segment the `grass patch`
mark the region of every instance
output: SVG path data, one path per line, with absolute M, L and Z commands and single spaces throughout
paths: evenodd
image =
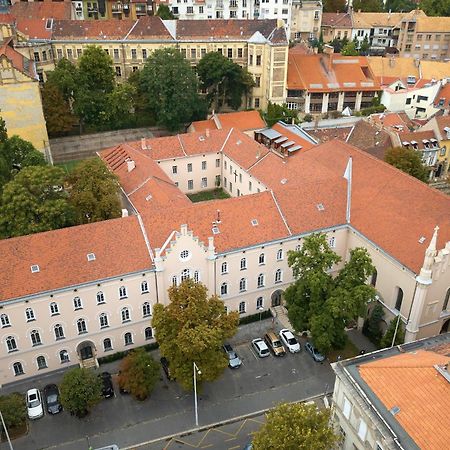
M 230 198 L 230 195 L 221 188 L 217 188 L 217 189 L 210 190 L 188 195 L 188 197 L 193 203 L 211 200 L 224 199 Z
M 75 160 L 66 162 L 62 163 L 59 163 L 55 164 L 55 166 L 63 168 L 67 173 L 69 173 L 73 171 L 77 165 L 81 163 L 81 162 L 85 160 Z
M 354 357 L 358 355 L 359 355 L 359 351 L 357 347 L 348 339 L 346 343 L 344 348 L 342 349 L 333 350 L 327 354 L 327 357 L 330 362 L 336 362 L 339 355 L 341 360 L 343 360 Z

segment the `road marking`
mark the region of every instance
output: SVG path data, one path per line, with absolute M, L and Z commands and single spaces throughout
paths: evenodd
M 232 438 L 225 439 L 225 442 L 232 441 L 232 440 L 236 440 L 236 437 L 232 437 Z
M 213 444 L 208 444 L 206 445 L 205 445 L 199 448 L 208 448 L 213 446 Z
M 260 360 L 259 359 L 255 354 L 252 347 L 250 345 L 250 349 L 252 354 L 256 360 Z
M 229 447 L 228 450 L 234 450 L 242 448 L 238 445 L 239 446 Z

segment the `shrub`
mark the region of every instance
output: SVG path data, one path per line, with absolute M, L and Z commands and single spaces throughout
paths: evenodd
M 0 396 L 0 407 L 6 427 L 12 429 L 17 428 L 24 424 L 26 420 L 26 407 L 23 395 L 19 393 L 13 393 L 6 396 Z
M 253 315 L 247 316 L 240 318 L 239 323 L 239 325 L 247 324 L 259 321 L 260 320 L 272 317 L 271 311 L 269 310 L 264 310 L 266 311 L 261 312 L 261 317 L 259 313 Z

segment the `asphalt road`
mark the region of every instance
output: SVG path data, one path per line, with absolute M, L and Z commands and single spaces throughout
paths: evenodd
M 94 449 L 114 443 L 122 447 L 134 448 L 141 443 L 195 429 L 193 393 L 181 390 L 177 383 L 167 381 L 161 369 L 161 380 L 148 400 L 139 402 L 126 395 L 120 395 L 116 386 L 117 397 L 101 401 L 85 419 L 77 419 L 66 412 L 53 416 L 47 414 L 41 419 L 30 423 L 29 435 L 14 440 L 14 450 L 35 450 L 48 448 L 66 450 L 87 450 L 90 444 Z M 267 409 L 283 401 L 299 401 L 333 390 L 334 376 L 329 363 L 316 363 L 303 349 L 299 354 L 276 358 L 272 355 L 263 359 L 258 358 L 249 345 L 250 339 L 261 335 L 272 323 L 268 321 L 261 324 L 252 324 L 242 329 L 234 339 L 234 345 L 244 364 L 237 370 L 227 369 L 219 380 L 205 385 L 198 399 L 199 426 L 202 427 Z M 259 423 L 249 419 L 244 424 L 244 432 L 248 428 L 246 439 Z M 172 442 L 170 448 L 181 448 L 178 442 Z M 102 366 L 100 370 L 109 370 L 114 373 L 114 369 Z M 210 432 L 207 439 L 216 434 L 224 434 L 219 432 Z M 233 443 L 234 436 L 229 436 L 229 442 Z M 46 382 L 56 382 L 47 378 Z

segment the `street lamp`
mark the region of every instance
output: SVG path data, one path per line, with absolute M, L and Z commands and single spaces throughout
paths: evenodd
M 197 381 L 196 376 L 198 375 L 196 374 L 201 375 L 201 371 L 198 367 L 194 361 L 193 364 L 193 375 L 194 393 L 194 397 L 195 417 L 196 427 L 198 427 L 198 411 L 197 392 Z
M 3 428 L 5 432 L 6 437 L 10 448 L 10 450 L 13 450 L 13 448 L 7 429 L 1 411 L 0 412 L 0 417 Z M 0 435 L 1 437 L 1 432 Z
M 259 323 L 260 323 L 259 327 L 261 330 L 261 324 L 262 312 L 264 309 L 264 307 L 263 306 L 259 306 L 260 307 L 257 307 L 258 312 L 259 310 Z

